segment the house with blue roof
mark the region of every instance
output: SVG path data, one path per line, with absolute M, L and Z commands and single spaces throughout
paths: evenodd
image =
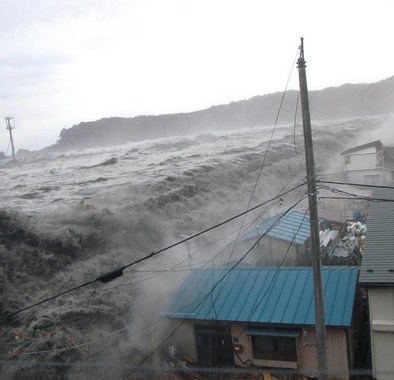
M 315 344 L 315 320 L 312 269 L 308 267 L 268 268 L 264 267 L 242 268 L 237 267 L 233 269 L 205 269 L 192 271 L 182 284 L 161 316 L 174 320 L 179 326 L 174 337 L 174 344 L 193 361 L 203 366 L 230 366 L 292 369 L 301 374 L 313 376 L 317 374 L 317 364 Z M 359 268 L 355 267 L 323 267 L 324 302 L 327 331 L 328 359 L 329 367 L 336 379 L 349 379 L 349 370 L 354 366 L 354 316 L 355 306 L 359 300 L 357 286 Z
M 311 235 L 310 228 L 310 218 L 307 212 L 292 210 L 285 213 L 277 215 L 273 217 L 263 218 L 257 222 L 255 226 L 248 229 L 238 240 L 238 248 L 239 254 L 242 254 L 258 241 L 256 245 L 244 260 L 244 263 L 255 266 L 275 266 L 283 264 L 287 266 L 304 265 L 310 265 L 310 239 Z M 321 219 L 321 223 L 325 222 Z

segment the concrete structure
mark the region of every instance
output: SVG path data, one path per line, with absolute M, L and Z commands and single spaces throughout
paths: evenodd
M 317 359 L 315 345 L 313 286 L 312 268 L 260 268 L 210 269 L 193 271 L 180 287 L 173 299 L 162 315 L 183 322 L 174 336 L 174 343 L 181 352 L 202 366 L 230 366 L 292 369 L 301 374 L 313 376 L 317 375 Z M 359 300 L 357 289 L 358 267 L 323 267 L 323 280 L 327 333 L 328 361 L 331 374 L 336 380 L 349 379 L 349 370 L 353 368 L 354 356 L 354 306 Z
M 393 183 L 394 159 L 394 147 L 384 147 L 380 140 L 361 145 L 347 150 L 341 153 L 345 160 L 344 171 L 348 181 L 352 183 L 371 184 L 376 185 L 378 184 Z
M 384 199 L 385 201 L 371 204 L 368 219 L 368 230 L 365 242 L 365 251 L 362 262 L 359 283 L 367 289 L 368 296 L 370 323 L 372 365 L 375 378 L 379 380 L 390 380 L 394 378 L 394 255 L 394 189 L 377 189 L 373 194 L 374 198 Z

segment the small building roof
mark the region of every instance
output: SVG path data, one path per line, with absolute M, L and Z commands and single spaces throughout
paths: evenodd
M 377 150 L 382 149 L 383 145 L 381 141 L 379 140 L 377 140 L 372 142 L 357 146 L 344 151 L 340 154 L 343 155 L 348 154 L 361 150 L 371 147 L 376 147 Z
M 376 199 L 382 199 L 383 201 L 371 203 L 368 213 L 368 227 L 365 242 L 365 248 L 361 266 L 359 282 L 367 286 L 394 286 L 394 237 L 393 233 L 394 229 L 394 187 L 392 188 L 379 188 L 374 191 L 372 197 Z
M 162 312 L 162 316 L 172 318 L 198 320 L 213 320 L 246 323 L 279 324 L 292 325 L 315 325 L 313 289 L 313 276 L 312 269 L 303 267 L 279 268 L 260 268 L 210 269 L 192 271 L 180 287 L 167 308 Z M 350 327 L 352 320 L 352 314 L 358 275 L 358 267 L 324 267 L 322 271 L 324 294 L 326 326 Z
M 255 238 L 267 233 L 267 237 L 294 243 L 292 244 L 300 245 L 304 244 L 310 238 L 310 217 L 304 212 L 292 210 L 284 214 L 260 220 L 257 226 L 251 228 L 242 235 L 239 240 L 240 242 Z

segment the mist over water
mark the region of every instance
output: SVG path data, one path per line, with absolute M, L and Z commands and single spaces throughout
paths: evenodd
M 148 255 L 246 210 L 249 203 L 251 207 L 303 182 L 305 175 L 302 128 L 285 125 L 277 127 L 271 141 L 272 127 L 258 127 L 183 137 L 175 137 L 109 147 L 38 156 L 15 163 L 0 162 L 0 198 L 1 202 L 0 221 L 2 242 L 0 246 L 0 314 L 8 314 L 50 296 L 95 279 L 100 275 Z M 71 364 L 75 362 L 136 364 L 155 348 L 162 338 L 169 334 L 168 321 L 159 318 L 159 312 L 190 268 L 227 265 L 233 241 L 242 223 L 251 225 L 256 215 L 265 211 L 268 216 L 287 209 L 301 198 L 306 189 L 301 188 L 253 214 L 235 221 L 127 269 L 122 277 L 106 284 L 96 283 L 19 314 L 1 326 L 1 338 L 8 346 L 2 353 L 3 358 L 16 349 L 23 350 L 14 358 L 26 361 L 69 362 L 70 366 L 33 368 L 44 377 L 59 374 L 67 378 L 123 376 L 131 370 L 119 367 L 104 368 L 92 365 L 87 368 Z M 313 128 L 317 174 L 333 174 L 342 172 L 343 162 L 340 153 L 346 149 L 370 141 L 371 132 L 376 133 L 390 121 L 384 117 L 317 123 Z M 0 369 L 7 377 L 29 378 L 32 369 L 9 365 Z M 264 159 L 264 166 L 252 200 L 251 196 Z M 305 209 L 305 202 L 298 207 Z

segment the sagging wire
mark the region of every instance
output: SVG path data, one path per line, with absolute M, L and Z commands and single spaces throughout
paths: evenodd
M 345 182 L 335 181 L 323 181 L 318 179 L 317 178 L 316 183 L 328 184 L 341 185 L 345 185 L 361 187 L 374 188 L 385 189 L 389 189 L 394 190 L 394 186 L 384 185 L 374 185 L 370 184 L 354 183 Z
M 394 201 L 393 199 L 379 198 L 369 196 L 365 196 L 353 193 L 335 188 L 329 186 L 323 185 L 321 185 L 321 188 L 325 189 L 334 193 L 341 194 L 348 196 L 347 198 L 341 197 L 335 197 L 321 196 L 318 198 L 323 199 L 353 199 L 364 200 L 370 202 L 394 202 Z

